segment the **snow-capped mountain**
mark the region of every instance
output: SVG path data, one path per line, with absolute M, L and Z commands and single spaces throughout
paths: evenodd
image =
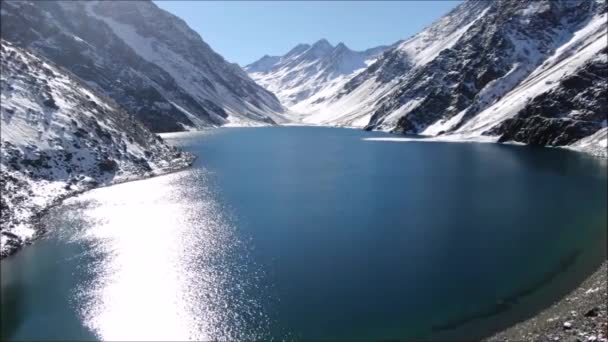
M 284 121 L 282 114 L 284 109 L 273 94 L 256 84 L 238 65 L 229 63 L 211 49 L 185 22 L 148 1 L 1 1 L 1 33 L 3 38 L 19 46 L 29 48 L 74 73 L 90 85 L 115 100 L 128 111 L 133 113 L 155 132 L 172 131 L 209 126 L 228 125 L 270 124 Z
M 109 184 L 147 175 L 158 174 L 188 165 L 193 157 L 164 143 L 162 139 L 149 131 L 131 115 L 122 110 L 111 100 L 98 94 L 91 88 L 69 73 L 51 63 L 1 39 L 1 73 L 0 190 L 2 194 L 0 202 L 0 256 L 5 256 L 33 237 L 35 231 L 31 225 L 31 219 L 57 200 L 69 195 L 98 185 Z
M 379 56 L 376 62 L 355 76 L 339 89 L 315 105 L 315 111 L 306 122 L 363 127 L 400 133 L 414 133 L 451 139 L 480 139 L 498 141 L 515 141 L 532 144 L 553 145 L 568 145 L 606 128 L 606 88 L 607 84 L 606 63 L 607 20 L 605 0 L 573 1 L 569 0 L 525 1 L 516 0 L 494 1 L 468 0 L 416 35 L 392 46 Z
M 382 46 L 359 52 L 350 49 L 342 43 L 333 46 L 324 38 L 311 45 L 305 44 L 298 45 L 283 56 L 264 56 L 259 60 L 245 67 L 250 76 L 260 84 L 277 95 L 281 102 L 291 110 L 293 115 L 300 116 L 305 123 L 310 114 L 315 112 L 317 104 L 334 94 L 350 79 L 373 63 L 386 48 Z

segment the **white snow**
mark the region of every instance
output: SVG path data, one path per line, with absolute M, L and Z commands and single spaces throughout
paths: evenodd
M 176 52 L 172 47 L 153 37 L 145 37 L 139 34 L 134 25 L 122 23 L 108 16 L 98 14 L 94 9 L 97 2 L 90 2 L 86 4 L 87 14 L 105 22 L 114 33 L 129 46 L 143 59 L 158 66 L 167 72 L 176 82 L 180 87 L 202 104 L 206 101 L 211 101 L 220 106 L 230 117 L 227 122 L 240 122 L 259 121 L 264 119 L 268 116 L 279 123 L 287 121 L 282 114 L 283 109 L 270 95 L 262 92 L 255 94 L 258 98 L 257 105 L 253 105 L 249 100 L 249 96 L 238 96 L 223 85 L 231 82 L 217 77 L 225 77 L 229 73 L 237 78 L 237 83 L 251 83 L 252 87 L 256 85 L 242 72 L 238 66 L 232 66 L 224 61 L 209 48 L 204 57 L 206 64 L 200 58 L 194 59 L 186 54 Z M 182 32 L 191 40 L 190 44 L 205 44 L 192 32 Z M 207 106 L 202 106 L 216 118 L 220 117 L 220 113 L 215 112 Z M 197 118 L 192 121 L 200 128 L 205 126 L 203 120 Z M 197 117 L 197 113 L 186 111 L 189 118 Z M 215 73 L 205 69 L 205 65 L 216 68 Z M 173 27 L 182 31 L 187 30 L 179 25 Z M 179 103 L 180 110 L 184 111 L 185 104 Z M 209 87 L 207 82 L 211 82 L 214 87 Z M 234 84 L 234 86 L 241 86 L 241 84 Z M 174 103 L 179 101 L 172 99 Z M 170 99 L 170 94 L 166 94 Z
M 334 82 L 325 82 L 321 88 L 309 61 L 293 64 L 277 62 L 271 69 L 267 64 L 263 72 L 253 72 L 252 76 L 269 89 L 278 93 L 281 100 L 291 108 L 293 118 L 306 124 L 354 127 L 365 127 L 382 104 L 390 101 L 400 89 L 399 82 L 438 56 L 440 52 L 453 47 L 476 23 L 489 14 L 492 7 L 490 2 L 466 2 L 416 35 L 389 48 L 388 54 L 401 57 L 412 67 L 404 74 L 396 74 L 392 80 L 379 82 L 373 72 L 346 95 L 338 96 L 347 81 L 363 71 L 358 69 L 354 75 L 334 77 Z M 427 126 L 420 126 L 420 135 L 432 137 L 429 141 L 496 141 L 497 137 L 486 137 L 483 133 L 515 115 L 532 99 L 558 86 L 563 78 L 575 72 L 583 65 L 594 58 L 606 45 L 607 18 L 605 13 L 597 14 L 572 33 L 574 27 L 565 24 L 553 31 L 549 40 L 542 42 L 515 31 L 507 31 L 506 36 L 514 45 L 512 68 L 503 76 L 488 83 L 480 90 L 475 99 L 475 112 L 472 117 L 467 114 L 468 107 L 448 118 L 441 118 Z M 417 108 L 423 97 L 405 99 L 397 109 L 378 116 L 374 123 L 375 129 L 392 131 L 399 120 Z M 530 2 L 517 16 L 525 25 L 532 18 L 549 9 L 546 3 Z M 577 145 L 602 146 L 606 140 L 591 139 Z M 552 55 L 547 56 L 546 49 L 556 49 Z M 302 50 L 289 58 L 302 57 Z
M 446 120 L 438 120 L 435 124 L 431 125 L 421 132 L 421 135 L 425 135 L 432 136 L 436 135 L 443 131 L 443 133 L 453 128 L 456 124 L 460 122 L 465 113 L 465 110 L 461 111 L 461 112 Z
M 379 141 L 402 142 L 460 142 L 483 143 L 495 143 L 498 139 L 495 137 L 484 136 L 464 135 L 453 134 L 451 135 L 447 135 L 431 137 L 384 137 L 364 138 L 361 140 L 368 141 Z
M 287 106 L 290 110 L 289 117 L 295 120 L 301 120 L 307 123 L 319 123 L 320 117 L 312 118 L 313 114 L 318 113 L 324 109 L 326 101 L 336 94 L 347 82 L 374 62 L 383 50 L 381 47 L 360 52 L 352 51 L 341 43 L 335 47 L 330 45 L 326 40 L 322 40 L 311 46 L 301 44 L 284 56 L 276 57 L 266 57 L 244 68 L 250 71 L 249 75 L 260 84 L 277 95 L 283 105 Z
M 392 82 L 382 84 L 373 79 L 368 79 L 351 93 L 336 100 L 334 99 L 319 105 L 317 110 L 303 119 L 303 122 L 313 124 L 343 126 L 352 126 L 365 127 L 370 121 L 365 122 L 365 118 L 371 118 L 372 113 L 376 110 L 375 103 L 384 96 L 388 96 L 396 84 Z
M 187 164 L 187 154 L 172 161 L 173 153 L 169 147 L 156 141 L 153 134 L 146 131 L 113 104 L 96 95 L 82 83 L 58 68 L 2 40 L 1 107 L 0 140 L 2 144 L 0 163 L 3 199 L 8 205 L 6 215 L 8 222 L 2 222 L 2 232 L 9 232 L 26 241 L 34 237 L 35 231 L 31 225 L 31 217 L 61 198 L 93 186 L 120 182 L 143 176 L 140 166 L 135 160 L 144 160 L 150 168 L 149 174 L 159 174 L 167 171 L 178 164 Z M 117 164 L 115 171 L 110 173 L 100 171 L 101 159 L 110 159 Z M 4 254 L 9 248 L 10 237 L 2 235 L 0 253 Z M 49 104 L 51 97 L 56 107 Z M 28 70 L 22 69 L 25 64 Z
M 485 15 L 489 9 L 489 7 L 485 9 L 472 20 L 461 25 L 456 26 L 455 15 L 444 17 L 427 29 L 426 29 L 400 44 L 397 49 L 403 51 L 407 56 L 417 67 L 425 64 L 436 58 L 441 51 L 451 48 L 460 38 L 477 20 Z
M 459 129 L 458 132 L 478 132 L 479 134 L 513 116 L 526 105 L 529 100 L 557 86 L 560 79 L 574 72 L 586 62 L 596 57 L 599 51 L 604 48 L 607 39 L 606 26 L 607 15 L 603 14 L 596 17 L 588 24 L 574 34 L 572 38 L 558 49 L 555 54 L 538 67 L 514 88 L 495 103 L 478 114 Z M 504 88 L 510 88 L 513 84 L 508 81 Z M 525 68 L 519 68 L 511 71 L 519 70 L 519 72 L 525 72 Z M 516 75 L 515 80 L 520 78 Z
M 604 127 L 591 136 L 582 139 L 567 147 L 573 150 L 579 151 L 587 153 L 601 157 L 608 158 L 608 127 Z
M 607 39 L 607 17 L 605 13 L 593 18 L 560 47 L 556 52 L 531 72 L 518 64 L 505 76 L 488 84 L 478 96 L 488 99 L 495 97 L 500 99 L 478 114 L 453 133 L 437 136 L 433 136 L 440 132 L 449 130 L 462 120 L 464 110 L 447 120 L 439 120 L 422 131 L 421 135 L 430 136 L 423 138 L 369 138 L 364 140 L 375 141 L 390 141 L 409 142 L 414 141 L 435 142 L 439 141 L 462 142 L 497 142 L 497 137 L 482 136 L 482 133 L 514 115 L 526 105 L 529 100 L 556 87 L 561 79 L 575 72 L 587 62 L 596 58 L 606 58 L 598 54 L 601 49 L 605 48 Z M 577 142 L 566 148 L 588 153 L 602 157 L 608 157 L 608 128 L 604 127 L 596 133 Z M 398 110 L 387 117 L 393 119 L 407 114 L 408 102 Z M 511 89 L 502 97 L 503 89 Z M 521 75 L 529 73 L 521 82 Z
M 293 116 L 311 124 L 364 127 L 368 124 L 372 114 L 377 109 L 376 104 L 383 98 L 391 96 L 391 91 L 395 86 L 400 76 L 388 83 L 377 82 L 372 76 L 368 78 L 350 93 L 340 98 L 335 97 L 348 81 L 365 69 L 358 69 L 346 78 L 319 90 L 308 100 L 294 104 L 284 97 L 278 96 L 294 112 L 300 114 Z M 435 58 L 440 52 L 453 46 L 464 33 L 480 18 L 488 11 L 488 5 L 481 2 L 473 5 L 466 4 L 409 39 L 389 47 L 392 53 L 399 51 L 401 56 L 411 64 L 413 68 L 420 67 Z M 398 113 L 392 113 L 389 118 L 383 120 L 382 130 L 390 130 L 400 117 L 407 114 L 406 108 L 413 109 L 418 102 L 405 103 Z M 285 91 L 280 85 L 255 73 L 251 76 L 270 90 L 280 94 Z M 369 58 L 365 63 L 368 67 L 379 58 L 377 53 L 373 58 Z M 294 68 L 288 71 L 297 74 L 292 77 L 299 77 L 299 70 Z M 309 82 L 315 78 L 305 74 L 305 79 Z M 303 89 L 311 89 L 311 84 L 304 83 Z M 418 101 L 414 99 L 409 101 Z

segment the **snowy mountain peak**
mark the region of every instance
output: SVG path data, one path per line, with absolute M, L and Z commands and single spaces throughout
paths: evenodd
M 329 43 L 329 42 L 327 39 L 323 38 L 314 43 L 311 48 L 326 50 L 332 49 L 333 47 L 333 45 Z
M 272 56 L 266 55 L 262 57 L 262 58 L 255 62 L 250 64 L 246 67 L 251 72 L 265 72 L 269 70 L 279 61 L 281 57 L 277 56 Z
M 298 55 L 309 49 L 310 49 L 311 46 L 308 44 L 298 44 L 293 48 L 286 54 L 283 56 L 293 56 Z
M 349 50 L 350 52 L 350 49 L 342 42 L 341 42 L 336 45 L 335 49 L 339 51 L 345 50 Z
M 328 96 L 361 71 L 371 64 L 386 47 L 379 47 L 360 52 L 351 50 L 343 43 L 339 43 L 335 46 L 331 45 L 326 39 L 321 39 L 311 45 L 299 44 L 283 56 L 266 56 L 244 68 L 254 80 L 277 95 L 283 104 L 287 106 L 296 114 L 303 114 L 314 111 L 314 106 Z
M 605 1 L 549 1 L 490 1 L 470 0 L 464 2 L 421 32 L 388 48 L 365 70 L 359 73 L 332 93 L 327 93 L 310 107 L 316 108 L 312 115 L 302 118 L 306 122 L 322 124 L 356 126 L 402 133 L 415 133 L 451 139 L 479 139 L 520 142 L 543 145 L 568 145 L 593 134 L 594 138 L 576 146 L 587 146 L 605 137 L 606 115 L 600 111 L 607 106 L 605 92 L 607 80 L 606 69 L 607 12 Z
M 312 59 L 319 58 L 326 55 L 332 51 L 333 51 L 334 47 L 325 39 L 321 39 L 313 44 L 308 50 L 304 53 L 308 59 Z

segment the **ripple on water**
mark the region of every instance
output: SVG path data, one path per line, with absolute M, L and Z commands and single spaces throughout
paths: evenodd
M 83 276 L 72 301 L 76 305 L 85 325 L 103 340 L 211 340 L 258 339 L 269 335 L 270 320 L 260 301 L 266 291 L 263 287 L 264 271 L 251 262 L 247 243 L 238 237 L 226 209 L 217 200 L 204 170 L 190 170 L 141 182 L 133 182 L 107 188 L 98 189 L 69 200 L 50 220 L 61 220 L 61 238 L 87 246 L 86 252 L 78 256 L 87 262 L 81 262 Z

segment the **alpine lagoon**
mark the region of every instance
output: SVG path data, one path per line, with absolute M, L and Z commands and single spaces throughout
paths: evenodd
M 606 258 L 606 162 L 568 151 L 481 144 L 368 141 L 388 134 L 336 128 L 281 127 L 277 128 L 225 128 L 195 133 L 172 134 L 167 140 L 200 157 L 191 169 L 160 177 L 90 191 L 52 209 L 42 222 L 49 230 L 46 237 L 3 263 L 2 286 L 5 296 L 16 299 L 9 308 L 20 314 L 10 326 L 15 340 L 36 340 L 51 336 L 72 340 L 99 339 L 223 340 L 282 339 L 377 340 L 394 339 L 478 338 L 527 316 L 563 295 Z M 63 308 L 50 325 L 44 317 L 58 308 Z
M 420 32 L 395 43 L 357 51 L 325 39 L 297 45 L 284 55 L 266 56 L 244 67 L 226 61 L 181 19 L 148 1 L 6 1 L 2 1 L 1 146 L 1 339 L 19 341 L 232 340 L 553 340 L 608 341 L 606 271 L 608 223 L 607 10 L 606 0 L 507 1 L 464 1 Z

